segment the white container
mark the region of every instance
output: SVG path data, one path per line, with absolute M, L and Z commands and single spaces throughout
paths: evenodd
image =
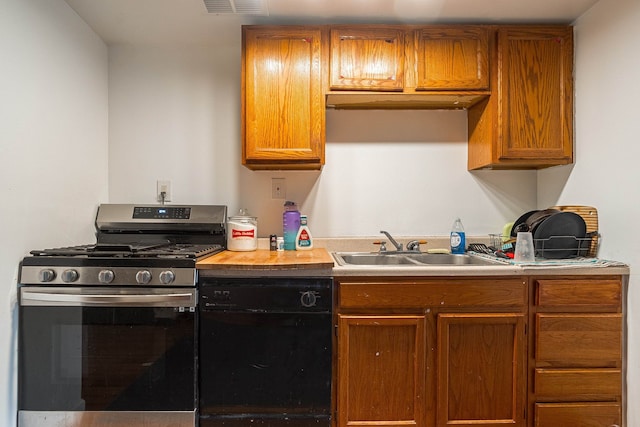
M 258 245 L 257 240 L 258 233 L 257 228 L 257 217 L 250 216 L 246 209 L 240 209 L 238 214 L 229 218 L 227 224 L 227 249 L 231 251 L 255 251 Z
M 300 226 L 296 235 L 296 240 L 295 242 L 296 246 L 296 250 L 309 250 L 313 249 L 313 240 L 309 228 L 307 224 L 307 215 L 300 215 Z

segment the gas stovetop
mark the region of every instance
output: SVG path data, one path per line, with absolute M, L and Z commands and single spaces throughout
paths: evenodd
M 99 207 L 95 222 L 97 243 L 32 251 L 21 262 L 19 284 L 24 285 L 49 285 L 72 286 L 109 285 L 130 286 L 195 286 L 196 262 L 202 258 L 224 250 L 226 242 L 226 206 L 208 206 L 204 205 L 176 206 L 106 204 Z
M 25 285 L 89 286 L 95 285 L 124 286 L 195 286 L 197 260 L 224 250 L 223 246 L 218 244 L 204 245 L 181 244 L 133 245 L 114 245 L 92 244 L 78 246 L 31 251 L 31 256 L 25 257 L 21 263 L 19 283 Z

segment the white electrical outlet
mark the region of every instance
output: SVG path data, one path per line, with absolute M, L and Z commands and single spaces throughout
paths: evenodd
M 172 196 L 171 189 L 171 181 L 167 180 L 157 180 L 157 201 L 162 203 L 163 202 L 167 202 L 171 201 Z
M 284 199 L 286 196 L 286 183 L 285 178 L 272 178 L 271 195 L 271 199 Z

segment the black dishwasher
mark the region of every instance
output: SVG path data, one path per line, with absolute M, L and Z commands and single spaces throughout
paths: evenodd
M 201 278 L 199 285 L 200 296 L 199 361 L 199 405 L 200 427 L 245 427 L 250 425 L 273 427 L 289 426 L 304 427 L 331 426 L 332 330 L 333 281 L 328 278 Z

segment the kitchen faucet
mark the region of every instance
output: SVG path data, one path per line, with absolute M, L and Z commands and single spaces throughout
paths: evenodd
M 386 235 L 390 242 L 396 249 L 397 251 L 401 251 L 403 250 L 403 246 L 402 244 L 397 242 L 387 231 L 383 231 L 383 230 L 379 232 L 382 233 Z
M 420 243 L 426 243 L 426 241 L 412 240 L 407 243 L 407 252 L 420 252 Z M 398 242 L 386 231 L 383 230 L 379 232 L 385 234 L 388 238 L 390 242 L 395 248 L 397 252 L 403 252 L 403 244 Z M 381 241 L 380 252 L 386 252 L 387 250 L 385 244 L 386 243 Z

